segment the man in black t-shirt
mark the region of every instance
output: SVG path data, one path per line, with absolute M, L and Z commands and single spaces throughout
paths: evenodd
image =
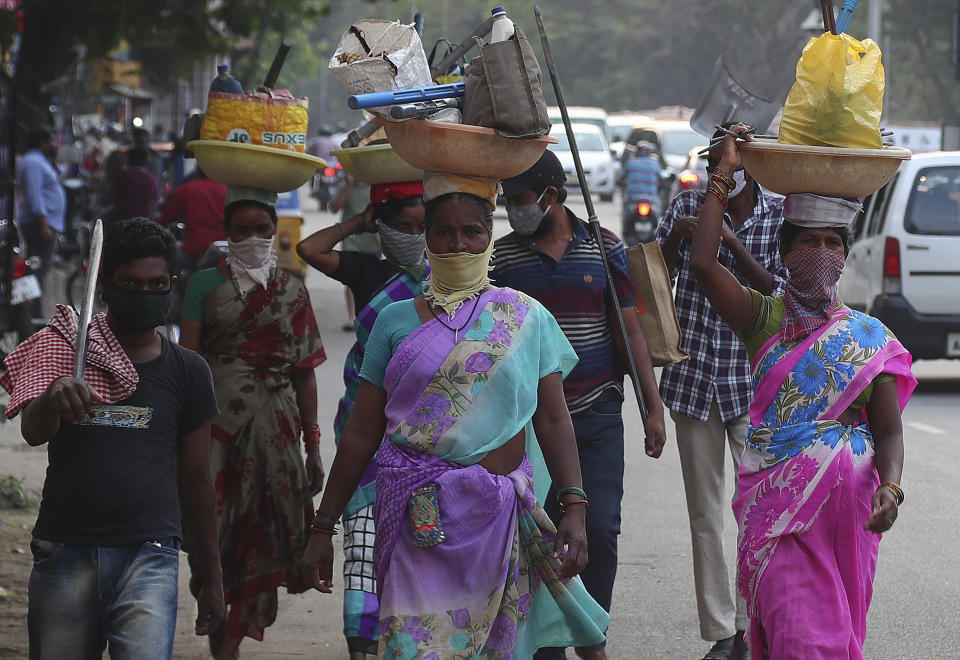
M 214 508 L 215 494 L 209 470 L 209 422 L 218 412 L 209 368 L 197 354 L 171 343 L 156 331 L 168 310 L 176 242 L 164 228 L 142 217 L 117 222 L 108 232 L 103 248 L 102 296 L 109 309 L 105 317 L 96 317 L 90 328 L 90 354 L 84 381 L 55 373 L 45 389 L 35 387 L 37 378 L 50 379 L 50 369 L 38 369 L 30 363 L 60 364 L 73 349 L 62 318 L 51 320 L 16 380 L 15 389 L 32 387 L 39 393 L 23 407 L 22 434 L 31 446 L 47 443 L 49 462 L 40 509 L 31 544 L 35 564 L 30 578 L 28 623 L 31 659 L 99 658 L 108 644 L 111 658 L 169 659 L 172 655 L 177 605 L 178 555 L 181 539 L 181 509 L 206 575 L 218 577 L 206 582 L 198 600 L 197 634 L 206 634 L 223 620 L 224 606 Z

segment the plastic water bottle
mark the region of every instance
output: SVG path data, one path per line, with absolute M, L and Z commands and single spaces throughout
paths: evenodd
M 507 16 L 504 7 L 499 6 L 490 10 L 495 21 L 492 25 L 490 43 L 505 41 L 514 36 L 514 23 Z
M 221 92 L 235 94 L 243 94 L 243 89 L 240 83 L 229 74 L 229 66 L 225 64 L 217 65 L 217 75 L 211 83 L 209 91 L 214 92 Z

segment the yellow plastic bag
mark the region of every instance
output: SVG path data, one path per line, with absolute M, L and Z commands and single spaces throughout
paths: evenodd
M 210 91 L 206 111 L 201 129 L 201 140 L 219 140 L 272 147 L 304 153 L 308 123 L 308 100 L 304 98 L 271 98 L 264 94 L 234 94 Z
M 836 35 L 826 33 L 819 37 L 811 39 L 804 49 L 796 69 L 796 80 L 786 100 L 780 125 L 779 142 L 789 144 L 859 148 L 882 148 L 879 126 L 882 110 L 885 80 L 879 45 L 869 39 L 860 42 L 846 34 Z

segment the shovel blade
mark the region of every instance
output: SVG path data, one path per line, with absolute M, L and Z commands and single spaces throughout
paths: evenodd
M 782 102 L 763 98 L 749 91 L 733 77 L 726 65 L 722 55 L 717 61 L 710 81 L 699 103 L 690 120 L 691 127 L 699 133 L 710 138 L 715 130 L 714 125 L 734 121 L 743 122 L 757 129 L 757 133 L 765 133 L 782 106 Z

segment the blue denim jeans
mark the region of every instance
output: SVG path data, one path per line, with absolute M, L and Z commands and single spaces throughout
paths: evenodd
M 617 566 L 617 553 L 624 471 L 624 430 L 621 411 L 622 402 L 606 395 L 585 410 L 571 415 L 577 441 L 583 487 L 590 502 L 586 517 L 589 563 L 580 575 L 587 591 L 606 611 L 610 611 Z M 544 506 L 553 521 L 559 521 L 561 516 L 555 490 L 565 485 L 553 483 Z M 552 660 L 566 657 L 561 648 L 545 648 L 537 651 L 534 658 L 538 660 Z
M 31 660 L 80 659 L 100 659 L 107 645 L 111 660 L 169 660 L 172 656 L 178 597 L 178 567 L 179 539 L 173 538 L 131 545 L 101 546 L 61 544 L 34 538 L 30 543 L 35 563 L 29 581 L 28 628 Z

